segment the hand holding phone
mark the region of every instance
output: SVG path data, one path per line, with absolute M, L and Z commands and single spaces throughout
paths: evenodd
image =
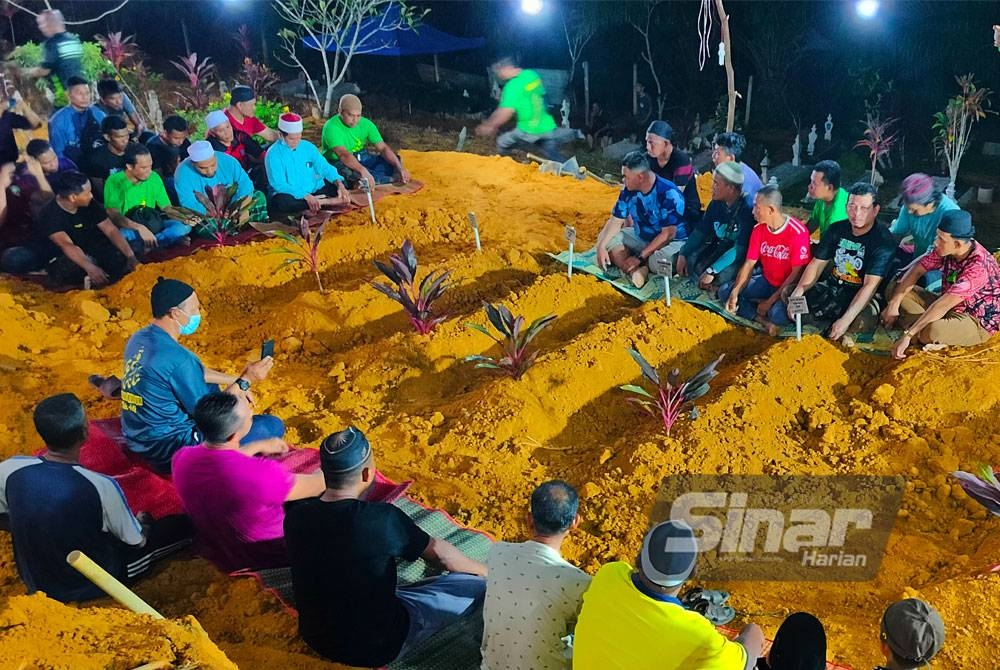
M 275 339 L 269 339 L 262 344 L 261 351 L 261 359 L 273 356 L 274 352 L 275 344 Z

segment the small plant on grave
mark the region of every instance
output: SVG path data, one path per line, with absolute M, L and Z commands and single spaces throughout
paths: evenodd
M 540 317 L 525 327 L 526 321 L 523 316 L 514 316 L 508 308 L 502 305 L 495 306 L 489 303 L 484 303 L 484 308 L 489 321 L 502 337 L 498 337 L 485 327 L 468 321 L 466 326 L 486 335 L 502 346 L 503 355 L 499 358 L 477 355 L 466 356 L 464 361 L 476 363 L 475 367 L 496 370 L 517 380 L 532 366 L 539 352 L 536 348 L 529 347 L 532 340 L 544 329 L 550 325 L 557 318 L 554 314 Z
M 273 234 L 287 244 L 267 252 L 274 254 L 283 254 L 289 256 L 276 268 L 274 272 L 286 267 L 294 265 L 305 265 L 314 274 L 320 293 L 325 293 L 319 270 L 319 246 L 326 224 L 326 220 L 316 226 L 311 226 L 308 217 L 302 217 L 299 224 L 301 237 L 296 237 L 282 230 L 275 230 Z
M 631 384 L 620 386 L 621 389 L 635 395 L 626 400 L 635 404 L 648 413 L 661 419 L 668 437 L 672 428 L 685 409 L 690 406 L 691 419 L 697 418 L 697 410 L 693 405 L 694 400 L 706 394 L 709 390 L 709 382 L 718 374 L 716 368 L 726 354 L 721 355 L 685 382 L 679 384 L 680 370 L 675 368 L 671 371 L 664 382 L 657 370 L 635 349 L 628 349 L 629 353 L 639 366 L 643 377 L 653 384 L 656 389 L 651 393 L 641 386 Z
M 451 271 L 440 271 L 428 273 L 417 285 L 416 278 L 418 265 L 416 253 L 411 242 L 407 239 L 403 244 L 400 252 L 391 254 L 388 263 L 373 261 L 376 267 L 391 281 L 392 285 L 368 281 L 371 286 L 395 301 L 401 304 L 415 330 L 422 335 L 431 333 L 436 326 L 446 319 L 447 315 L 434 313 L 433 305 L 450 286 L 446 283 Z
M 956 478 L 966 494 L 984 507 L 994 516 L 1000 516 L 1000 484 L 991 466 L 984 464 L 979 464 L 976 474 L 962 471 L 953 471 L 952 476 Z
M 252 196 L 236 197 L 237 184 L 227 186 L 217 184 L 211 187 L 206 187 L 204 193 L 194 193 L 195 197 L 206 210 L 202 213 L 185 207 L 169 207 L 164 210 L 167 215 L 183 222 L 195 229 L 195 232 L 211 237 L 220 245 L 224 244 L 229 237 L 245 227 L 249 220 L 251 207 L 253 202 Z

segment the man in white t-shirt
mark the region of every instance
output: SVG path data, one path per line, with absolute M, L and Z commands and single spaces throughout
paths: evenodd
M 487 588 L 483 614 L 482 670 L 567 670 L 572 663 L 564 652 L 563 637 L 572 633 L 583 594 L 590 582 L 590 576 L 565 561 L 560 554 L 561 545 L 570 532 L 578 526 L 580 519 L 578 513 L 579 497 L 574 488 L 564 481 L 555 480 L 542 483 L 532 494 L 530 520 L 532 539 L 521 543 L 499 542 L 495 544 L 486 563 L 488 567 Z

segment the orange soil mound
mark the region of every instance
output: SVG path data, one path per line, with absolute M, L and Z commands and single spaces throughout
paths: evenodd
M 351 422 L 373 436 L 381 468 L 391 477 L 416 479 L 415 496 L 503 539 L 521 539 L 525 503 L 530 490 L 545 478 L 564 477 L 581 488 L 585 523 L 565 547 L 567 556 L 592 572 L 604 561 L 634 558 L 661 478 L 670 473 L 905 474 L 908 492 L 878 578 L 869 583 L 729 583 L 737 608 L 772 634 L 786 613 L 813 611 L 827 624 L 831 657 L 860 669 L 878 663 L 877 622 L 886 603 L 909 594 L 926 598 L 940 609 L 950 631 L 938 668 L 992 668 L 1000 627 L 992 618 L 1000 600 L 997 576 L 980 576 L 982 567 L 1000 561 L 997 522 L 966 498 L 946 473 L 993 457 L 1000 435 L 994 425 L 1000 393 L 1000 352 L 988 348 L 954 355 L 916 354 L 902 364 L 844 350 L 816 337 L 778 343 L 684 304 L 636 304 L 589 276 L 566 277 L 544 254 L 562 245 L 562 225 L 576 224 L 582 246 L 594 240 L 616 192 L 595 182 L 552 177 L 505 159 L 456 154 L 410 152 L 406 165 L 428 185 L 417 195 L 380 201 L 376 226 L 360 211 L 333 221 L 322 244 L 323 283 L 332 290 L 321 296 L 309 272 L 285 269 L 272 274 L 281 257 L 264 255 L 276 241 L 215 250 L 141 269 L 106 291 L 50 295 L 28 285 L 3 281 L 0 297 L 0 428 L 8 437 L 0 455 L 19 453 L 38 443 L 30 425 L 30 409 L 43 396 L 68 389 L 87 399 L 92 416 L 112 416 L 117 408 L 86 387 L 87 373 L 119 371 L 124 340 L 148 319 L 148 289 L 158 274 L 192 282 L 202 299 L 205 323 L 186 343 L 216 369 L 238 370 L 269 336 L 278 339 L 277 366 L 257 394 L 264 407 L 286 419 L 294 443 L 311 444 Z M 229 658 L 242 667 L 330 668 L 295 638 L 295 621 L 250 580 L 230 580 L 199 559 L 181 559 L 137 587 L 140 594 L 168 616 L 195 615 Z M 624 402 L 619 386 L 639 376 L 625 348 L 636 344 L 653 364 L 693 371 L 722 352 L 728 353 L 698 421 L 681 423 L 670 438 Z M 408 238 L 414 241 L 424 271 L 450 268 L 456 284 L 442 302 L 453 316 L 429 337 L 416 336 L 398 307 L 363 283 L 376 275 L 370 259 L 385 256 Z M 552 312 L 560 318 L 536 340 L 543 354 L 519 383 L 470 369 L 461 357 L 490 350 L 489 340 L 461 324 L 481 317 L 481 301 L 502 302 L 530 319 Z M 22 594 L 6 538 L 0 548 L 0 595 Z M 40 640 L 62 626 L 61 610 L 41 608 L 29 625 Z M 473 210 L 479 217 L 485 251 L 477 255 L 465 216 Z M 95 650 L 106 647 L 107 634 L 89 638 Z M 0 657 L 9 656 L 6 635 L 0 632 Z M 101 662 L 80 661 L 74 668 L 104 668 Z M 37 653 L 55 657 L 60 652 L 53 643 Z

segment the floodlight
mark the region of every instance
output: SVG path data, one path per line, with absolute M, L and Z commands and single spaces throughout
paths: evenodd
M 521 0 L 521 8 L 524 13 L 531 15 L 536 15 L 540 13 L 543 7 L 543 0 Z
M 874 18 L 877 13 L 879 8 L 879 4 L 878 0 L 859 0 L 856 3 L 856 12 L 861 18 L 868 19 Z

